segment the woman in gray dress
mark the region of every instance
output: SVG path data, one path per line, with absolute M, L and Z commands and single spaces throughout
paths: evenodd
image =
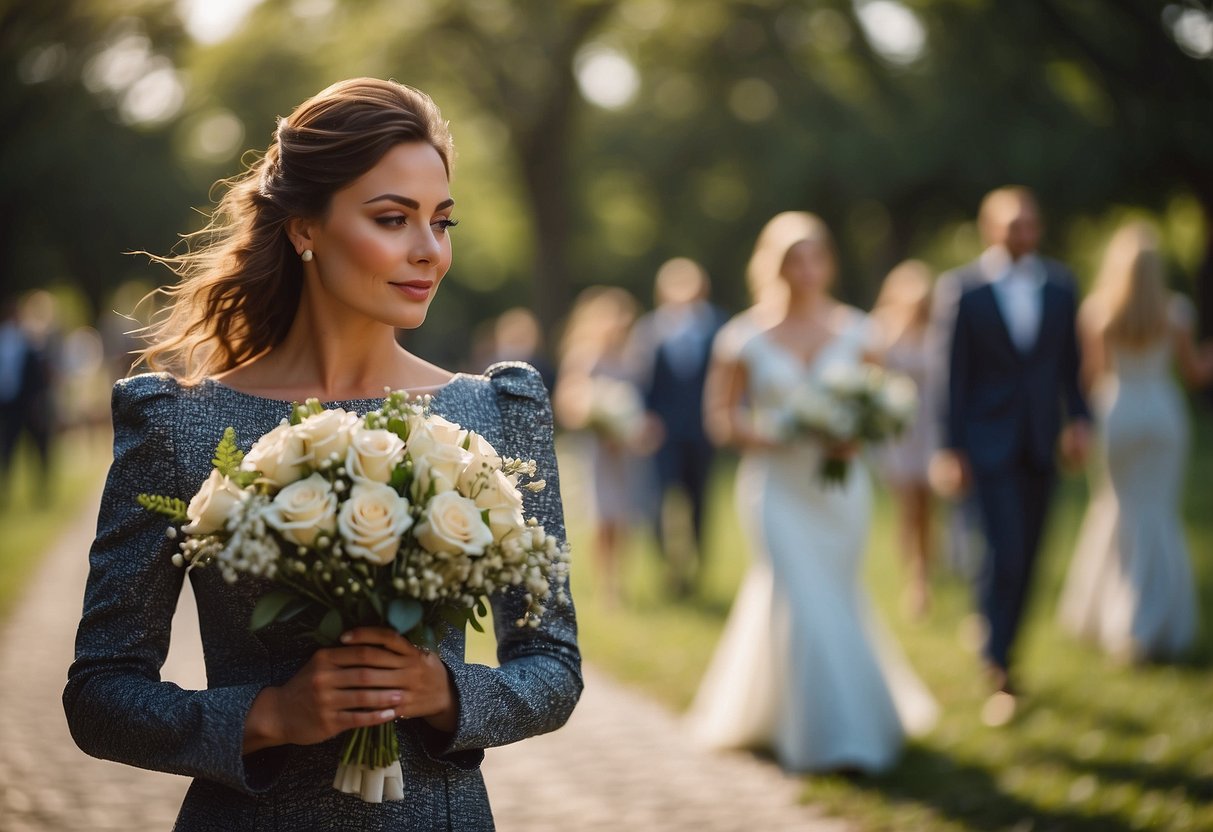
M 206 690 L 183 690 L 159 678 L 184 571 L 173 565 L 163 522 L 134 501 L 139 492 L 193 494 L 209 472 L 211 450 L 225 426 L 233 426 L 245 447 L 289 415 L 291 402 L 313 397 L 360 412 L 376 407 L 385 388 L 430 392 L 436 413 L 480 433 L 504 455 L 535 459 L 548 489 L 525 495 L 524 509 L 563 543 L 564 531 L 548 398 L 538 373 L 524 363 L 497 364 L 482 375 L 451 374 L 403 350 L 394 331 L 419 327 L 451 260 L 450 136 L 437 108 L 423 92 L 392 82 L 356 78 L 327 88 L 280 121 L 273 143 L 246 174 L 231 181 L 210 225 L 187 255 L 162 260 L 181 277 L 142 357 L 156 372 L 124 379 L 113 390 L 115 454 L 104 494 L 76 650 L 63 700 L 69 724 L 80 748 L 96 756 L 195 778 L 179 814 L 178 830 L 326 829 L 492 829 L 492 817 L 479 767 L 485 749 L 555 729 L 565 722 L 583 686 L 572 606 L 555 607 L 534 630 L 512 625 L 526 607 L 525 588 L 501 591 L 493 600 L 499 668 L 465 663 L 463 632 L 451 630 L 434 653 L 419 650 L 389 629 L 360 628 L 347 633 L 341 646 L 316 650 L 299 625 L 281 623 L 250 633 L 249 617 L 263 583 L 252 581 L 228 585 L 216 569 L 189 572 L 199 611 L 208 678 Z M 395 722 L 405 778 L 405 800 L 372 805 L 331 787 L 343 730 Z
M 1166 289 L 1164 266 L 1155 235 L 1148 226 L 1134 222 L 1115 234 L 1091 295 L 1083 305 L 1078 319 L 1083 340 L 1084 373 L 1100 426 L 1101 467 L 1061 597 L 1060 616 L 1065 629 L 1094 642 L 1110 654 L 1128 660 L 1175 658 L 1193 644 L 1197 634 L 1197 597 L 1180 513 L 1188 439 L 1186 404 L 1171 375 L 1176 365 L 1187 384 L 1198 387 L 1213 381 L 1213 356 L 1208 345 L 1200 349 L 1193 342 L 1194 311 L 1187 299 Z

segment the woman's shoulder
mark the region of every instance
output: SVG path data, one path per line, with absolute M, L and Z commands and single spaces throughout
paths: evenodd
M 115 419 L 123 418 L 129 420 L 151 412 L 161 412 L 175 407 L 178 399 L 183 390 L 181 382 L 171 374 L 163 372 L 150 372 L 121 378 L 115 382 L 112 389 L 112 407 Z
M 537 404 L 547 403 L 548 399 L 548 392 L 539 371 L 529 363 L 518 361 L 507 361 L 496 363 L 487 368 L 483 374 L 493 392 L 499 397 L 508 397 L 532 401 Z

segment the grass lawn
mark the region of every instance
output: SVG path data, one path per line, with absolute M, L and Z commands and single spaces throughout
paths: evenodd
M 22 449 L 10 474 L 8 498 L 0 512 L 0 623 L 18 600 L 24 584 L 36 567 L 43 552 L 65 527 L 76 520 L 80 505 L 87 502 L 100 487 L 111 456 L 111 445 L 108 432 L 93 435 L 73 433 L 64 437 L 52 452 L 52 476 L 48 494 L 35 493 L 32 449 Z
M 1213 480 L 1213 421 L 1206 416 L 1197 423 L 1184 513 L 1205 612 L 1201 641 L 1190 663 L 1167 666 L 1121 666 L 1060 634 L 1054 620 L 1057 599 L 1086 499 L 1086 482 L 1073 476 L 1063 483 L 1054 509 L 1027 624 L 1020 638 L 1019 678 L 1026 697 L 1014 723 L 998 730 L 982 726 L 977 714 L 986 695 L 976 656 L 964 644 L 964 622 L 972 607 L 967 584 L 938 567 L 934 577 L 935 603 L 926 621 L 910 624 L 898 605 L 903 573 L 895 549 L 890 502 L 882 496 L 874 520 L 866 573 L 876 604 L 942 707 L 942 719 L 930 735 L 910 745 L 900 766 L 885 776 L 855 780 L 829 776 L 804 778 L 804 798 L 871 830 L 1060 830 L 1213 829 L 1213 625 Z M 712 492 L 710 571 L 700 598 L 674 603 L 663 594 L 662 576 L 647 533 L 636 533 L 627 559 L 628 604 L 609 610 L 595 594 L 587 528 L 581 520 L 589 511 L 577 487 L 576 457 L 563 455 L 566 505 L 574 546 L 574 590 L 586 659 L 681 711 L 690 702 L 718 635 L 748 556 L 732 514 L 732 468 L 722 464 Z

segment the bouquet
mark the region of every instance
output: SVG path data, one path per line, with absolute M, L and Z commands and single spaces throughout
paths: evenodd
M 645 429 L 645 411 L 643 402 L 635 386 L 625 380 L 602 376 L 594 376 L 589 379 L 588 393 L 589 399 L 586 427 L 603 437 L 625 445 L 630 445 L 638 441 Z
M 524 586 L 529 607 L 515 625 L 536 627 L 550 603 L 567 603 L 568 552 L 532 518 L 524 519 L 521 489 L 543 490 L 534 462 L 501 457 L 483 437 L 429 411 L 430 399 L 410 400 L 404 392 L 392 392 L 379 409 L 360 416 L 340 409 L 324 409 L 316 399 L 293 407 L 291 417 L 257 440 L 246 456 L 239 450 L 233 428 L 228 427 L 218 445 L 209 477 L 187 505 L 182 499 L 141 493 L 140 504 L 185 525 L 174 563 L 187 568 L 216 566 L 229 583 L 247 575 L 268 579 L 276 587 L 259 598 L 250 617 L 252 630 L 294 619 L 309 624 L 320 644 L 335 644 L 346 629 L 367 625 L 391 627 L 420 647 L 435 650 L 446 628 L 482 628 L 477 618 L 487 615 L 485 598 L 503 586 Z M 403 781 L 394 723 L 349 731 L 333 786 L 370 802 L 403 799 Z
M 870 364 L 856 365 L 835 365 L 825 369 L 819 380 L 796 389 L 790 397 L 789 419 L 793 435 L 812 437 L 833 444 L 877 442 L 897 436 L 912 422 L 917 406 L 917 392 L 913 380 Z M 819 471 L 820 478 L 826 485 L 840 485 L 845 482 L 849 468 L 849 459 L 827 454 Z

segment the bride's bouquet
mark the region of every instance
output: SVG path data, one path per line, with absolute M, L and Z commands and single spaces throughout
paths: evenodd
M 882 441 L 897 436 L 911 424 L 917 407 L 917 392 L 914 382 L 907 377 L 870 364 L 840 365 L 826 367 L 819 379 L 794 390 L 789 399 L 788 418 L 793 435 L 810 437 L 834 445 L 849 445 Z M 840 485 L 845 482 L 849 468 L 848 457 L 827 454 L 818 473 L 826 485 Z
M 529 607 L 515 625 L 536 627 L 550 603 L 568 603 L 563 587 L 568 568 L 568 552 L 532 518 L 524 518 L 520 487 L 539 492 L 545 485 L 536 477 L 536 462 L 501 457 L 483 437 L 429 411 L 429 398 L 411 401 L 404 392 L 392 392 L 379 409 L 361 416 L 339 409 L 325 410 L 316 399 L 294 407 L 290 418 L 257 440 L 246 456 L 239 450 L 233 428 L 228 427 L 217 447 L 210 476 L 187 504 L 179 498 L 140 494 L 140 504 L 185 525 L 174 563 L 190 568 L 214 565 L 230 583 L 245 575 L 267 579 L 277 586 L 257 601 L 250 622 L 253 631 L 275 622 L 301 621 L 321 644 L 335 644 L 346 629 L 366 625 L 391 627 L 422 648 L 435 649 L 446 628 L 482 628 L 477 618 L 487 615 L 485 598 L 505 586 L 524 586 Z M 403 782 L 394 723 L 350 731 L 340 758 L 334 787 L 372 802 L 403 799 Z

